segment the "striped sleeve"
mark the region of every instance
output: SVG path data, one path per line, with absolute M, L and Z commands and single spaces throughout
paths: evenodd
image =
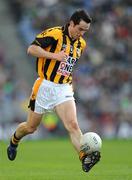
M 55 40 L 53 37 L 46 37 L 40 38 L 36 37 L 35 40 L 30 44 L 34 45 L 41 46 L 39 47 L 45 48 L 53 44 L 54 44 Z

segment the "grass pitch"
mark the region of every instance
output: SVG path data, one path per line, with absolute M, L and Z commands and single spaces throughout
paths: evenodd
M 101 161 L 88 173 L 83 172 L 81 169 L 81 164 L 78 159 L 78 157 L 68 139 L 49 139 L 49 140 L 37 141 L 24 141 L 20 144 L 18 153 L 17 157 L 15 161 L 9 161 L 7 158 L 6 151 L 7 143 L 3 142 L 0 142 L 0 180 L 88 180 L 86 179 L 93 180 L 132 180 L 132 140 L 103 140 L 102 155 Z

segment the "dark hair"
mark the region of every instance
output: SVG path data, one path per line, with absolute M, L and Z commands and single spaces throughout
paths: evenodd
M 92 20 L 88 13 L 84 10 L 76 10 L 72 15 L 70 18 L 70 21 L 73 21 L 75 25 L 80 23 L 81 20 L 85 21 L 87 23 L 91 23 Z

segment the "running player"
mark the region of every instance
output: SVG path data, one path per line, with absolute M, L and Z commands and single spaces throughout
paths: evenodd
M 21 139 L 25 136 L 34 132 L 37 128 L 41 121 L 43 113 L 50 110 L 54 109 L 62 121 L 65 127 L 69 134 L 71 141 L 77 152 L 82 163 L 82 169 L 87 172 L 98 162 L 100 158 L 100 152 L 95 152 L 89 155 L 85 153 L 85 149 L 80 151 L 80 140 L 82 133 L 80 129 L 78 124 L 76 111 L 76 107 L 73 94 L 72 83 L 72 75 L 73 69 L 75 65 L 79 59 L 86 46 L 86 42 L 83 38 L 84 33 L 85 33 L 90 29 L 91 19 L 87 12 L 83 10 L 76 10 L 72 15 L 68 23 L 62 27 L 55 27 L 48 29 L 37 35 L 35 39 L 32 43 L 28 48 L 27 53 L 37 58 L 37 66 L 38 78 L 35 82 L 32 91 L 29 104 L 29 111 L 27 121 L 20 123 L 11 138 L 10 143 L 7 149 L 7 152 L 9 160 L 14 160 L 16 156 L 17 152 L 18 145 Z

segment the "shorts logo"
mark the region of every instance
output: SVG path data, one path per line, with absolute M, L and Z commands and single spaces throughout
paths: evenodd
M 65 96 L 66 98 L 73 97 L 69 95 L 70 96 L 66 95 L 68 96 Z

